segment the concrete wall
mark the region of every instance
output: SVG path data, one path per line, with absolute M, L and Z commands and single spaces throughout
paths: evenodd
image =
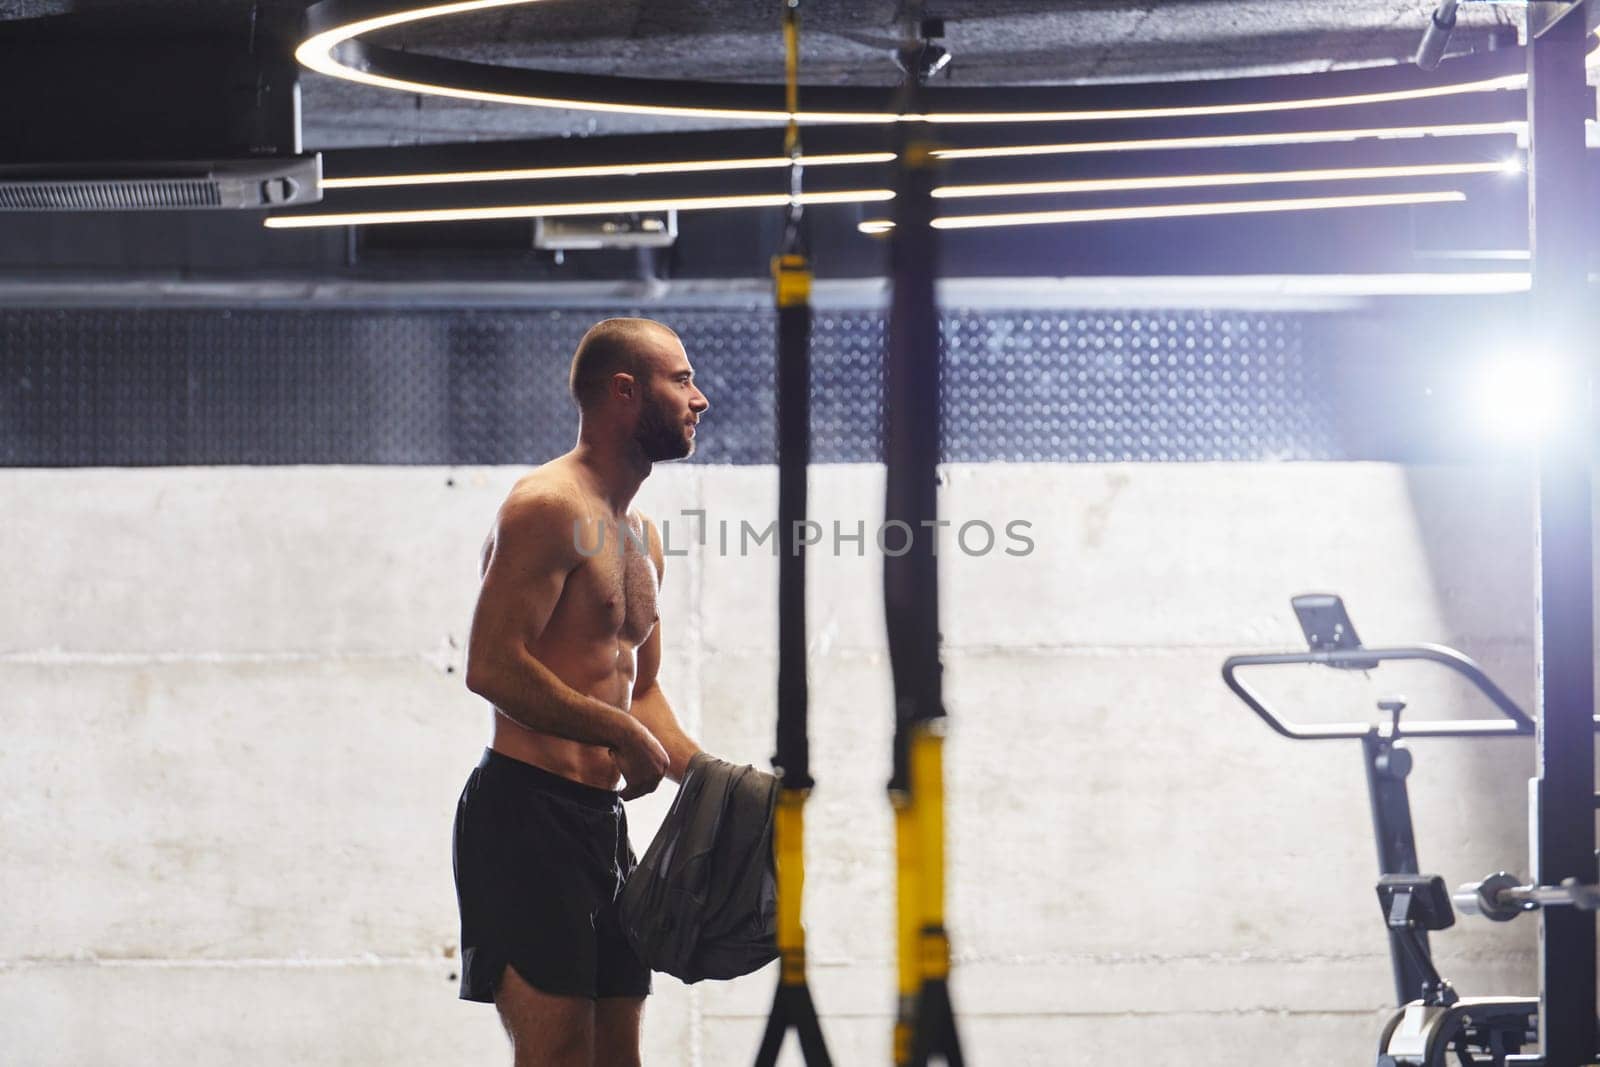
M 456 1002 L 457 947 L 448 835 L 458 788 L 487 735 L 488 713 L 461 685 L 460 654 L 475 591 L 476 551 L 515 470 L 293 468 L 3 472 L 0 476 L 0 795 L 0 1061 L 31 1064 L 474 1064 L 506 1061 L 492 1008 Z M 956 958 L 954 993 L 971 1062 L 993 1064 L 1362 1062 L 1391 995 L 1359 749 L 1353 743 L 1293 744 L 1269 732 L 1219 682 L 1225 654 L 1301 646 L 1287 597 L 1301 591 L 1342 592 L 1368 645 L 1433 641 L 1464 647 L 1527 706 L 1532 698 L 1531 488 L 1521 471 L 1287 464 L 953 467 L 942 512 L 957 522 L 1029 520 L 1032 553 L 969 555 L 950 539 L 941 557 L 949 707 L 950 915 Z M 881 560 L 870 543 L 812 556 L 813 762 L 819 784 L 808 812 L 808 913 L 813 985 L 836 1063 L 887 1063 L 893 983 L 891 826 L 883 789 L 889 766 L 890 692 L 879 599 Z M 773 748 L 776 561 L 738 553 L 739 521 L 765 525 L 775 511 L 775 473 L 759 468 L 673 467 L 653 476 L 639 503 L 672 523 L 664 608 L 665 684 L 685 721 L 715 753 L 764 766 Z M 1423 864 L 1456 883 L 1502 867 L 1525 871 L 1524 782 L 1533 767 L 1529 741 L 1419 743 L 1412 785 Z M 646 1062 L 656 1067 L 748 1064 L 776 982 L 771 970 L 741 981 L 687 988 L 662 978 L 647 1015 Z M 1297 667 L 1260 685 L 1307 717 L 1362 717 L 1377 697 L 1403 690 L 1418 715 L 1488 714 L 1457 687 L 1397 666 L 1365 678 Z M 1435 942 L 1441 967 L 1463 993 L 1533 991 L 1534 925 L 1467 922 Z M 812 508 L 827 529 L 881 517 L 882 471 L 866 466 L 817 469 Z M 640 850 L 670 801 L 670 786 L 630 809 Z M 707 510 L 708 546 L 693 544 L 684 508 Z M 717 550 L 720 523 L 731 523 L 729 554 Z

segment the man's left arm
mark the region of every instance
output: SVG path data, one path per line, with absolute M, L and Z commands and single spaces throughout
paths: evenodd
M 702 750 L 684 731 L 657 681 L 662 649 L 662 626 L 659 617 L 649 636 L 636 652 L 636 671 L 630 707 L 631 714 L 655 736 L 669 754 L 669 766 L 665 776 L 676 782 L 681 782 L 691 758 Z M 659 579 L 663 576 L 664 560 L 661 545 L 653 523 L 647 523 L 650 554 Z

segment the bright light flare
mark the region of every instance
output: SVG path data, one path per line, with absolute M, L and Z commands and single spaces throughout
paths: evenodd
M 1543 356 L 1507 356 L 1491 361 L 1480 368 L 1474 387 L 1472 401 L 1481 424 L 1495 439 L 1509 443 L 1532 443 L 1566 422 L 1572 398 L 1570 384 L 1556 360 Z

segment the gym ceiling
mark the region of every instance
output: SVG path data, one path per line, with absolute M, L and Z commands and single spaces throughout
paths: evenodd
M 1317 71 L 1403 62 L 1413 54 L 1435 4 L 1430 0 L 1156 0 L 1150 3 L 1121 0 L 941 0 L 926 5 L 926 14 L 942 18 L 952 62 L 932 83 L 961 86 L 1161 80 Z M 783 76 L 778 0 L 544 0 L 519 7 L 461 15 L 377 34 L 374 43 L 480 62 L 599 74 L 775 83 Z M 302 76 L 304 144 L 310 149 L 658 130 L 706 123 L 496 106 L 386 92 L 307 73 Z M 803 83 L 889 85 L 900 78 L 890 48 L 903 29 L 898 0 L 802 0 Z M 290 25 L 305 4 L 273 0 L 0 0 L 0 20 L 56 17 L 88 25 L 112 21 L 156 33 L 247 32 L 250 22 Z M 1516 8 L 1469 3 L 1462 7 L 1451 49 L 1486 48 L 1495 34 L 1515 36 Z
M 230 121 L 182 69 L 200 57 L 272 56 L 300 82 L 299 150 L 325 153 L 324 174 L 501 165 L 494 154 L 448 156 L 449 146 L 526 143 L 540 159 L 608 153 L 637 158 L 706 158 L 724 152 L 721 132 L 781 129 L 719 118 L 646 115 L 487 103 L 359 85 L 299 68 L 288 57 L 303 37 L 304 3 L 276 0 L 0 0 L 0 52 L 18 60 L 0 88 L 38 101 L 0 121 L 0 140 L 35 146 L 0 151 L 0 163 L 32 163 L 70 151 L 80 161 L 127 159 L 134 149 L 163 158 L 222 156 L 194 132 Z M 922 6 L 950 60 L 928 83 L 936 89 L 1012 88 L 1019 108 L 1046 85 L 1095 87 L 1180 81 L 1287 76 L 1367 68 L 1407 69 L 1435 6 L 1431 0 L 1164 0 L 1150 1 L 939 0 Z M 783 76 L 780 0 L 543 0 L 417 22 L 365 35 L 363 42 L 401 52 L 561 74 L 776 85 Z M 1407 258 L 1418 247 L 1513 247 L 1525 240 L 1521 210 L 1504 210 L 1486 177 L 1470 214 L 1446 203 L 1414 212 L 1412 224 L 1398 228 L 1379 210 L 1370 231 L 1358 222 L 1326 238 L 1327 218 L 1264 220 L 1207 230 L 1203 219 L 1168 223 L 1145 244 L 1111 228 L 1082 227 L 1078 254 L 1068 262 L 1048 235 L 968 236 L 952 240 L 951 273 L 1034 275 L 1312 272 L 1414 269 Z M 12 216 L 11 239 L 0 238 L 0 270 L 139 264 L 207 273 L 260 263 L 282 272 L 342 273 L 355 261 L 400 263 L 402 272 L 440 273 L 435 260 L 466 249 L 479 258 L 527 248 L 528 222 L 361 228 L 361 234 L 260 234 L 260 213 L 250 219 L 163 220 L 131 216 L 92 230 L 63 215 Z M 802 0 L 802 108 L 807 86 L 890 88 L 900 80 L 893 47 L 909 25 L 905 0 Z M 671 264 L 646 268 L 685 277 L 763 276 L 775 221 L 749 212 L 715 212 L 687 221 Z M 815 211 L 819 277 L 880 274 L 879 255 L 857 227 L 882 211 Z M 1517 6 L 1463 2 L 1450 53 L 1490 53 L 1516 44 Z M 1258 164 L 1285 169 L 1328 166 L 1347 154 L 1352 164 L 1408 164 L 1414 152 L 1365 154 L 1311 149 Z M 1204 174 L 1232 168 L 1239 156 L 1165 155 L 1118 166 Z M 416 202 L 495 203 L 504 189 L 440 190 Z M 38 39 L 52 40 L 68 60 L 28 63 Z M 1454 98 L 1439 111 L 1457 122 L 1482 98 Z M 1050 177 L 1035 166 L 975 180 Z M 675 133 L 702 137 L 631 142 L 621 138 Z M 373 194 L 380 207 L 417 198 Z M 265 141 L 283 152 L 286 138 L 269 131 Z M 1100 92 L 1099 106 L 1115 107 L 1115 91 Z

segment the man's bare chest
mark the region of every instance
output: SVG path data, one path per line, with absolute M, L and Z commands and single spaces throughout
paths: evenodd
M 588 556 L 569 578 L 563 600 L 573 597 L 571 606 L 590 616 L 596 627 L 634 645 L 642 644 L 657 622 L 659 592 L 657 571 L 637 532 L 630 537 L 625 526 L 619 543 L 613 526 L 602 549 Z

